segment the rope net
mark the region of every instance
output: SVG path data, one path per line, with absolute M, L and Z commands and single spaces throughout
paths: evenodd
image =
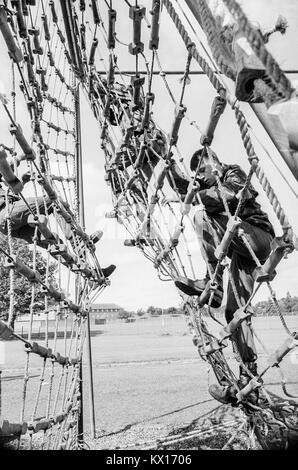
M 17 445 L 50 449 L 70 449 L 78 447 L 82 441 L 80 426 L 82 359 L 87 317 L 90 303 L 110 281 L 104 276 L 95 253 L 95 240 L 85 233 L 83 213 L 84 204 L 80 187 L 81 175 L 81 148 L 79 96 L 79 83 L 66 42 L 66 29 L 59 4 L 53 1 L 23 2 L 0 2 L 0 26 L 5 42 L 8 68 L 6 82 L 12 88 L 1 95 L 2 116 L 6 118 L 7 133 L 1 138 L 1 263 L 6 269 L 9 280 L 9 305 L 7 315 L 0 320 L 0 340 L 16 340 L 7 342 L 7 357 L 13 368 L 4 370 L 2 375 L 0 436 L 4 441 L 17 439 Z M 31 299 L 27 323 L 19 323 L 15 286 L 20 276 L 30 285 Z M 29 247 L 31 264 L 21 258 L 20 246 L 15 239 Z M 24 356 L 23 372 L 15 367 Z
M 264 448 L 271 445 L 288 446 L 297 435 L 297 397 L 289 389 L 282 367 L 283 358 L 297 346 L 297 333 L 291 331 L 284 317 L 271 284 L 278 264 L 297 247 L 296 236 L 257 155 L 255 136 L 245 117 L 245 109 L 235 95 L 235 85 L 231 85 L 219 71 L 223 71 L 230 79 L 235 80 L 235 59 L 227 45 L 218 50 L 219 44 L 214 35 L 214 17 L 206 2 L 197 2 L 202 18 L 200 25 L 211 45 L 212 56 L 191 24 L 184 6 L 177 2 L 154 0 L 144 7 L 137 2 L 126 2 L 126 37 L 118 35 L 119 20 L 118 7 L 123 15 L 123 7 L 113 1 L 84 2 L 3 2 L 2 15 L 11 36 L 1 28 L 8 47 L 14 72 L 21 79 L 21 88 L 33 125 L 33 138 L 30 144 L 22 145 L 17 130 L 12 132 L 11 155 L 20 144 L 29 168 L 35 197 L 43 197 L 46 217 L 55 219 L 55 233 L 63 238 L 63 251 L 54 243 L 47 248 L 49 256 L 57 257 L 60 272 L 73 256 L 86 260 L 88 266 L 73 269 L 83 284 L 75 307 L 69 300 L 69 282 L 63 305 L 67 310 L 80 309 L 72 319 L 74 326 L 69 341 L 78 363 L 62 367 L 58 384 L 74 373 L 71 399 L 66 383 L 61 408 L 68 416 L 53 432 L 54 416 L 59 406 L 47 406 L 45 419 L 50 421 L 50 446 L 73 445 L 77 430 L 66 431 L 69 417 L 77 411 L 74 398 L 78 385 L 78 374 L 85 321 L 84 311 L 94 290 L 99 291 L 106 283 L 92 249 L 92 242 L 79 225 L 78 146 L 80 130 L 76 120 L 78 99 L 77 87 L 80 82 L 99 126 L 100 145 L 105 159 L 106 182 L 110 186 L 113 209 L 106 217 L 116 218 L 126 229 L 129 236 L 124 245 L 137 247 L 154 266 L 161 281 L 176 281 L 180 279 L 201 279 L 206 265 L 208 279 L 200 295 L 189 295 L 180 289 L 187 323 L 200 356 L 212 369 L 219 383 L 235 388 L 235 406 L 239 406 Z M 241 163 L 248 168 L 235 195 L 233 208 L 219 174 L 216 155 L 211 147 L 218 121 L 227 113 L 233 117 L 245 150 Z M 281 236 L 275 236 L 265 259 L 257 254 L 241 222 L 242 210 L 253 190 L 251 182 L 259 184 Z M 252 303 L 261 285 L 267 286 L 272 303 L 279 315 L 284 338 L 276 351 L 268 353 L 253 326 L 254 307 Z M 169 52 L 169 44 L 162 44 L 160 32 L 165 21 L 173 22 L 184 44 L 185 68 L 180 84 L 173 87 L 164 69 L 163 62 Z M 188 85 L 190 68 L 198 66 L 207 76 L 214 91 L 214 101 L 210 105 L 210 122 L 191 106 L 192 96 Z M 225 220 L 220 234 L 205 206 L 199 175 L 203 160 L 208 156 Z M 231 246 L 236 243 L 245 248 L 249 265 L 253 267 L 253 279 L 248 296 L 243 296 L 229 256 Z M 287 80 L 277 80 L 277 74 L 282 75 L 260 38 L 259 57 L 266 62 L 266 85 L 272 92 L 272 96 L 289 98 L 293 90 Z M 258 341 L 267 360 L 256 375 L 248 366 L 239 347 L 240 335 L 249 336 L 253 344 Z M 223 295 L 222 276 L 234 298 L 234 309 L 226 325 L 215 312 Z M 266 388 L 266 377 L 273 368 L 278 372 L 285 397 L 276 399 Z M 179 146 L 190 138 L 202 149 L 191 163 Z M 155 91 L 158 79 L 162 82 L 164 96 L 168 96 L 169 107 L 159 112 L 161 124 L 155 115 L 160 96 Z M 202 249 L 204 224 L 208 227 L 214 250 L 212 263 Z M 38 402 L 43 388 L 46 364 L 50 362 L 51 372 L 57 361 L 41 349 L 45 364 L 39 380 Z M 249 378 L 244 388 L 239 385 L 234 359 Z M 11 192 L 23 195 L 15 180 L 6 179 L 8 198 Z M 10 259 L 10 277 L 19 268 L 11 251 L 4 255 Z M 3 105 L 14 128 L 18 130 L 13 112 L 4 101 Z M 34 348 L 29 331 L 26 343 L 28 361 Z M 33 241 L 36 250 L 40 225 L 36 222 Z M 58 319 L 63 301 L 56 294 Z M 253 33 L 245 24 L 249 42 L 254 42 Z M 11 307 L 7 328 L 11 328 L 14 313 Z M 24 388 L 26 394 L 29 370 L 26 365 Z M 7 211 L 7 238 L 12 238 Z M 52 290 L 46 284 L 45 305 Z M 250 398 L 257 392 L 261 399 L 254 403 Z M 51 214 L 47 213 L 47 196 L 51 201 Z M 122 69 L 130 63 L 133 70 L 128 73 Z M 236 2 L 223 2 L 236 10 Z M 29 422 L 36 420 L 37 405 Z M 30 272 L 31 280 L 36 283 L 35 274 Z M 50 344 L 46 332 L 45 349 Z M 21 422 L 25 421 L 24 409 L 21 415 Z M 31 319 L 35 313 L 32 301 Z M 52 353 L 55 357 L 56 337 Z

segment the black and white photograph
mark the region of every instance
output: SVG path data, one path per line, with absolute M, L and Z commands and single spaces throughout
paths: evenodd
M 0 0 L 0 451 L 21 455 L 28 451 L 86 451 L 96 451 L 101 467 L 122 466 L 132 469 L 159 466 L 195 466 L 219 450 L 229 451 L 222 456 L 254 456 L 256 451 L 298 451 L 298 0 Z

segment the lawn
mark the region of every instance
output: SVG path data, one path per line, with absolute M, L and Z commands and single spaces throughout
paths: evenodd
M 167 436 L 178 430 L 191 428 L 199 418 L 212 410 L 218 409 L 218 403 L 213 400 L 208 393 L 208 384 L 214 381 L 213 373 L 199 357 L 188 332 L 184 318 L 170 317 L 162 320 L 158 318 L 138 321 L 134 323 L 113 322 L 96 326 L 96 335 L 92 337 L 92 343 L 97 437 L 97 441 L 90 441 L 90 445 L 97 448 L 114 448 L 143 442 L 143 447 L 148 440 Z M 254 318 L 254 324 L 259 337 L 271 353 L 280 345 L 286 337 L 279 318 Z M 22 379 L 3 380 L 2 389 L 2 417 L 18 421 L 22 389 Z M 24 366 L 23 346 L 17 341 L 6 343 L 6 357 L 2 377 L 21 374 Z M 298 395 L 298 355 L 293 353 L 284 358 L 282 367 L 289 381 L 289 389 Z M 277 370 L 272 370 L 264 377 L 269 390 L 284 396 L 280 384 L 280 376 Z M 86 362 L 84 368 L 84 407 L 85 429 L 88 434 L 90 429 L 89 422 L 88 377 Z M 29 398 L 26 410 L 29 419 L 39 378 L 34 376 L 29 382 Z M 42 361 L 37 357 L 31 357 L 31 375 L 38 375 Z M 298 317 L 286 317 L 290 330 L 298 330 Z M 230 364 L 236 372 L 238 366 L 229 347 L 225 350 Z M 266 363 L 266 357 L 260 345 L 258 345 L 260 370 Z M 43 386 L 44 394 L 41 401 L 40 413 L 45 406 L 48 383 L 47 376 Z M 217 330 L 218 326 L 214 324 L 213 331 Z

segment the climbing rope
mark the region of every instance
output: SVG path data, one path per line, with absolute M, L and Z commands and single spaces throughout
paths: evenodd
M 240 6 L 236 0 L 223 0 L 223 1 L 244 33 L 255 54 L 262 62 L 266 69 L 266 73 L 270 79 L 272 85 L 274 89 L 280 97 L 288 100 L 292 95 L 294 90 L 289 80 L 280 68 L 278 64 L 266 47 L 263 39 L 259 31 L 253 28 Z
M 230 369 L 223 352 L 227 339 L 231 339 L 234 332 L 245 322 L 252 332 L 251 323 L 252 310 L 251 303 L 261 284 L 257 284 L 248 302 L 244 306 L 238 298 L 239 309 L 232 322 L 221 329 L 220 339 L 210 332 L 201 314 L 203 297 L 197 301 L 184 298 L 189 327 L 194 335 L 194 342 L 202 358 L 210 363 L 218 379 L 224 378 L 238 389 L 238 400 L 244 401 L 256 387 L 264 389 L 268 408 L 272 405 L 265 388 L 258 380 L 271 368 L 278 365 L 282 357 L 297 344 L 297 337 L 287 327 L 270 283 L 272 270 L 285 254 L 292 251 L 292 229 L 271 185 L 259 164 L 259 160 L 255 153 L 249 133 L 249 127 L 239 105 L 216 74 L 197 50 L 171 1 L 163 0 L 163 4 L 173 21 L 187 48 L 188 56 L 180 98 L 176 99 L 170 88 L 164 73 L 157 51 L 152 55 L 156 59 L 163 81 L 172 101 L 177 105 L 173 125 L 167 137 L 168 148 L 166 152 L 153 151 L 152 138 L 148 136 L 148 127 L 153 109 L 152 86 L 153 59 L 149 68 L 141 36 L 141 19 L 144 11 L 134 23 L 134 44 L 129 51 L 143 59 L 147 68 L 149 91 L 133 110 L 131 117 L 127 109 L 123 111 L 127 119 L 113 123 L 107 116 L 107 106 L 112 106 L 101 96 L 98 119 L 104 123 L 104 131 L 101 135 L 101 146 L 106 157 L 107 180 L 111 185 L 115 216 L 134 237 L 126 245 L 138 246 L 146 257 L 151 259 L 161 279 L 176 278 L 178 274 L 185 276 L 187 272 L 182 254 L 183 249 L 187 251 L 193 278 L 195 273 L 194 264 L 190 251 L 187 247 L 186 221 L 190 221 L 190 228 L 195 229 L 189 216 L 192 205 L 198 196 L 198 189 L 193 184 L 188 172 L 189 183 L 183 199 L 178 189 L 172 169 L 174 164 L 183 163 L 177 144 L 181 124 L 185 114 L 184 102 L 187 78 L 191 56 L 197 61 L 222 99 L 226 100 L 233 108 L 251 168 L 239 198 L 235 216 L 231 215 L 220 180 L 214 168 L 220 195 L 231 224 L 217 250 L 221 253 L 214 271 L 207 265 L 208 270 L 211 274 L 211 286 L 216 287 L 216 276 L 221 264 L 226 262 L 226 256 L 231 242 L 235 236 L 241 236 L 260 272 L 265 269 L 263 279 L 268 286 L 270 295 L 280 315 L 281 321 L 289 338 L 281 347 L 271 364 L 255 378 L 237 354 L 238 360 L 247 373 L 251 380 L 245 389 L 240 390 L 235 377 Z M 245 200 L 245 195 L 255 173 L 267 197 L 275 212 L 284 234 L 283 240 L 280 245 L 281 258 L 273 250 L 270 260 L 263 266 L 255 255 L 243 233 L 237 229 L 238 225 L 237 217 Z M 167 180 L 180 203 L 180 212 L 169 203 L 165 206 L 174 220 L 178 222 L 174 231 L 169 231 L 164 219 L 165 208 L 160 207 L 160 198 L 165 196 L 168 191 Z M 212 116 L 209 131 L 202 135 L 201 140 L 212 159 L 211 143 L 216 125 Z M 211 36 L 211 13 L 201 8 L 204 19 L 203 29 L 207 28 Z M 116 138 L 114 126 L 121 128 L 124 138 L 123 142 Z M 116 95 L 113 104 L 118 109 L 123 109 L 123 101 Z M 158 160 L 161 169 L 157 172 L 151 158 L 152 153 Z M 208 301 L 209 307 L 208 312 L 211 319 L 218 320 L 213 316 L 210 306 L 214 293 L 214 289 Z M 140 82 L 135 82 L 135 93 L 140 96 Z M 144 170 L 145 156 L 148 160 L 150 173 Z M 231 277 L 231 283 L 235 291 L 235 299 L 238 297 L 234 281 Z M 139 57 L 136 63 L 136 77 L 139 71 Z M 127 207 L 126 213 L 121 211 L 121 205 Z M 108 91 L 109 95 L 114 91 L 111 85 Z M 124 75 L 119 74 L 125 87 Z M 152 25 L 152 31 L 157 32 Z
M 8 249 L 1 248 L 10 277 L 10 296 L 8 322 L 0 322 L 0 338 L 14 338 L 25 345 L 25 361 L 19 423 L 2 424 L 1 433 L 19 437 L 29 434 L 29 445 L 33 447 L 35 434 L 43 432 L 43 449 L 67 449 L 83 445 L 79 439 L 80 393 L 80 371 L 89 305 L 109 282 L 103 276 L 92 241 L 85 231 L 81 212 L 83 203 L 80 184 L 81 168 L 81 152 L 78 89 L 83 90 L 99 126 L 100 145 L 105 159 L 105 178 L 111 189 L 113 211 L 107 216 L 116 218 L 125 228 L 131 238 L 125 241 L 125 246 L 137 246 L 153 264 L 161 281 L 171 281 L 180 276 L 196 279 L 202 258 L 189 240 L 195 234 L 199 239 L 193 213 L 200 206 L 216 243 L 216 267 L 206 262 L 210 280 L 199 299 L 182 295 L 187 323 L 201 359 L 211 366 L 218 381 L 224 380 L 236 388 L 238 404 L 247 415 L 261 418 L 251 429 L 264 430 L 265 421 L 289 428 L 284 419 L 286 412 L 278 414 L 262 380 L 273 367 L 280 372 L 283 391 L 290 397 L 280 365 L 283 358 L 297 346 L 297 334 L 291 331 L 283 316 L 271 284 L 277 266 L 282 259 L 293 251 L 293 230 L 272 186 L 260 164 L 253 145 L 248 124 L 239 103 L 229 90 L 218 70 L 235 79 L 232 53 L 220 40 L 215 19 L 205 0 L 198 2 L 201 27 L 210 44 L 214 61 L 200 42 L 200 52 L 184 25 L 192 26 L 183 10 L 184 23 L 170 0 L 153 0 L 149 20 L 145 8 L 137 2 L 124 2 L 132 29 L 131 42 L 119 40 L 117 33 L 117 12 L 115 3 L 105 1 L 100 9 L 98 1 L 77 4 L 42 0 L 35 6 L 19 1 L 9 9 L 7 5 L 0 6 L 0 25 L 12 65 L 12 107 L 1 101 L 11 127 L 12 141 L 1 146 L 0 170 L 6 184 L 5 203 Z M 233 336 L 244 323 L 254 336 L 252 302 L 261 284 L 266 285 L 288 339 L 268 358 L 268 364 L 255 378 L 241 359 Z M 233 110 L 251 168 L 239 193 L 236 211 L 232 215 L 213 156 L 212 143 L 218 120 L 224 111 L 227 102 Z M 239 217 L 255 174 L 275 213 L 284 236 L 275 238 L 270 256 L 263 265 L 257 257 L 240 226 Z M 198 161 L 194 176 L 190 174 L 180 144 L 184 125 L 199 133 L 201 143 L 208 154 L 229 224 L 221 241 L 202 205 L 197 179 L 202 159 Z M 236 2 L 224 0 L 256 54 L 266 68 L 267 83 L 279 97 L 289 98 L 292 94 L 291 86 Z M 185 45 L 185 68 L 179 93 L 173 92 L 166 76 L 159 51 L 164 12 L 168 13 Z M 191 98 L 188 88 L 190 67 L 194 58 L 217 91 L 205 133 L 186 109 Z M 236 236 L 241 239 L 256 266 L 257 283 L 247 302 L 241 300 L 226 257 Z M 13 248 L 12 211 L 12 196 L 20 197 L 30 214 L 28 222 L 32 230 L 33 254 L 30 268 L 15 255 Z M 229 279 L 238 307 L 231 322 L 224 326 L 211 308 L 218 285 L 217 275 L 225 266 L 229 272 Z M 28 333 L 25 338 L 13 330 L 18 315 L 14 307 L 14 275 L 22 275 L 32 284 Z M 165 131 L 153 116 L 156 105 L 154 70 L 157 64 L 164 87 L 176 109 L 168 119 L 171 124 Z M 37 313 L 36 299 L 39 287 L 43 291 L 45 316 L 44 345 L 34 342 L 33 324 Z M 235 357 L 250 379 L 246 387 L 241 389 L 225 355 L 229 339 L 232 343 Z M 17 106 L 20 99 L 27 107 L 32 133 L 28 142 L 19 124 Z M 117 47 L 132 57 L 135 69 L 129 80 L 118 64 Z M 33 202 L 24 195 L 17 162 L 28 169 Z M 38 272 L 37 255 L 41 241 L 46 251 L 46 273 L 43 279 Z M 265 397 L 263 407 L 249 405 L 249 396 L 259 388 Z M 33 353 L 40 358 L 41 368 L 34 384 L 30 368 Z M 50 283 L 50 261 L 56 261 L 57 285 Z M 53 301 L 55 305 L 54 329 L 50 328 L 49 310 Z M 192 435 L 173 438 L 162 444 L 169 445 L 188 439 Z M 147 24 L 150 36 L 147 49 L 143 26 Z M 75 300 L 70 285 L 73 277 L 77 286 Z M 214 323 L 220 324 L 219 334 L 213 334 Z M 14 160 L 13 169 L 8 163 L 8 153 Z M 174 194 L 177 204 L 171 203 L 168 194 Z M 16 79 L 20 80 L 21 90 L 16 92 Z M 47 396 L 43 395 L 46 380 L 48 384 Z M 141 77 L 141 63 L 147 76 Z M 205 303 L 208 323 L 203 315 Z M 20 158 L 15 149 L 22 149 Z
M 10 9 L 6 4 L 0 6 L 1 30 L 7 46 L 12 68 L 12 106 L 3 101 L 3 110 L 8 116 L 12 138 L 12 146 L 2 145 L 0 171 L 7 188 L 5 192 L 5 217 L 7 229 L 7 252 L 1 244 L 2 260 L 10 275 L 10 297 L 7 321 L 0 321 L 0 339 L 13 339 L 24 344 L 25 352 L 24 375 L 17 382 L 20 406 L 19 416 L 15 413 L 10 420 L 6 409 L 1 410 L 6 419 L 0 424 L 0 437 L 18 440 L 18 446 L 26 437 L 30 449 L 34 446 L 35 436 L 42 434 L 42 449 L 75 448 L 78 444 L 78 423 L 81 405 L 79 370 L 81 366 L 90 296 L 95 288 L 98 292 L 110 282 L 104 279 L 92 242 L 81 226 L 79 211 L 83 203 L 78 192 L 77 154 L 80 143 L 77 128 L 76 74 L 80 69 L 78 51 L 69 49 L 67 39 L 70 32 L 65 17 L 65 13 L 56 2 L 41 0 L 36 6 L 21 2 L 14 2 Z M 27 223 L 32 229 L 32 239 L 25 239 L 32 243 L 32 265 L 27 265 L 14 252 L 13 209 L 15 199 L 21 199 L 29 214 Z M 19 335 L 17 323 L 20 314 L 15 307 L 15 276 L 22 276 L 32 285 L 28 327 Z M 36 331 L 34 326 L 40 312 L 37 302 L 37 292 L 42 292 L 44 299 L 42 308 L 44 316 L 41 341 L 35 342 Z M 30 198 L 24 193 L 18 167 L 27 167 L 29 174 Z M 33 356 L 39 357 L 41 364 L 40 374 L 33 378 L 31 372 Z M 38 273 L 40 252 L 38 246 L 44 248 L 45 276 Z M 80 292 L 77 302 L 72 300 L 73 290 L 71 286 L 76 279 Z M 24 106 L 28 113 L 23 115 L 22 127 L 17 120 L 20 115 L 17 111 L 19 106 Z M 55 285 L 50 274 L 54 259 L 57 276 Z M 29 142 L 21 128 L 32 129 Z M 7 151 L 14 160 L 14 166 L 9 166 Z M 77 61 L 77 69 L 72 68 L 74 56 Z M 2 405 L 7 394 L 5 389 L 2 395 Z M 20 84 L 20 91 L 16 91 L 18 79 Z

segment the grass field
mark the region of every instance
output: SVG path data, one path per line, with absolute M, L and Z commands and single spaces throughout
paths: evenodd
M 208 393 L 208 384 L 214 381 L 213 373 L 199 357 L 188 332 L 184 318 L 167 317 L 162 320 L 157 318 L 130 323 L 116 322 L 98 326 L 98 335 L 92 337 L 92 348 L 93 354 L 97 439 L 90 443 L 95 448 L 115 448 L 165 436 L 182 429 L 191 427 L 201 417 L 212 410 L 218 408 L 218 403 L 213 400 Z M 254 319 L 254 325 L 259 337 L 271 353 L 280 345 L 286 337 L 280 321 L 277 317 Z M 18 420 L 22 388 L 22 379 L 2 382 L 2 416 L 12 420 Z M 21 373 L 25 362 L 21 343 L 14 341 L 5 344 L 5 362 L 2 376 Z M 289 391 L 298 394 L 298 354 L 291 353 L 284 359 L 282 366 L 283 370 L 289 381 Z M 280 384 L 280 377 L 276 369 L 265 375 L 265 381 L 269 390 L 284 396 Z M 88 433 L 89 427 L 88 378 L 86 365 L 84 363 L 84 406 L 85 428 Z M 34 401 L 37 377 L 33 377 L 29 382 L 30 400 L 27 407 L 28 418 Z M 31 357 L 31 373 L 37 376 L 41 365 L 39 358 Z M 289 328 L 293 331 L 298 331 L 298 317 L 286 317 Z M 231 348 L 226 348 L 226 354 L 233 369 L 237 371 L 237 364 L 232 355 Z M 266 356 L 258 344 L 260 369 L 265 366 Z M 45 406 L 48 381 L 44 380 L 44 397 L 41 401 L 41 409 Z M 212 331 L 218 330 L 216 324 Z

